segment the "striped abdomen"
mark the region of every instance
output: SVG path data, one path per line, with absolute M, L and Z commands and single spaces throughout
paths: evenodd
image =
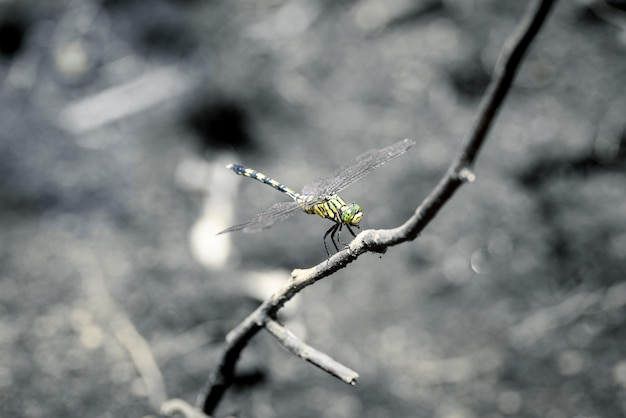
M 260 172 L 250 168 L 237 164 L 228 164 L 227 168 L 231 169 L 236 174 L 255 179 L 274 188 L 279 191 L 283 192 L 295 200 L 298 200 L 301 195 L 292 189 L 284 185 Z

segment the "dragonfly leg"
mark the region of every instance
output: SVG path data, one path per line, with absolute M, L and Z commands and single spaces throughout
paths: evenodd
M 331 237 L 331 240 L 337 251 L 339 251 L 339 250 L 336 243 L 334 239 L 335 234 L 337 230 L 341 224 L 339 223 L 335 223 L 332 227 L 328 229 L 324 235 L 323 239 L 326 252 L 327 252 L 328 257 L 330 257 L 330 252 L 327 245 L 326 239 L 330 233 Z
M 354 232 L 349 224 L 346 224 L 346 226 L 349 231 L 353 236 L 353 237 L 357 237 L 356 236 L 355 232 Z M 358 229 L 361 227 L 358 225 L 353 225 L 353 226 Z
M 337 223 L 334 228 L 333 232 L 331 234 L 331 240 L 337 252 L 339 252 L 339 248 L 335 239 L 335 235 L 339 232 L 340 233 L 342 225 L 344 225 L 341 223 Z
M 349 245 L 349 243 L 346 243 L 342 241 L 340 235 L 342 228 L 340 227 L 337 234 L 338 238 L 338 242 L 345 246 L 347 248 Z M 345 225 L 350 233 L 351 233 L 353 237 L 357 237 L 355 233 L 349 224 L 346 223 Z M 351 225 L 357 228 L 359 228 L 359 225 Z M 343 225 L 344 224 L 340 225 L 343 226 Z

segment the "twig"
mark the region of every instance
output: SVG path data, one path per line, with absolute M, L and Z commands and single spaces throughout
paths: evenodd
M 403 225 L 393 229 L 364 231 L 357 236 L 346 250 L 340 252 L 314 267 L 302 270 L 297 269 L 292 272 L 292 276 L 285 286 L 268 299 L 240 324 L 228 334 L 222 353 L 216 368 L 210 376 L 206 389 L 206 396 L 200 395 L 199 402 L 205 414 L 211 414 L 217 406 L 227 388 L 233 383 L 235 366 L 241 352 L 251 338 L 264 327 L 276 330 L 273 319 L 280 308 L 299 291 L 321 279 L 330 275 L 355 260 L 365 252 L 385 252 L 387 248 L 414 239 L 435 216 L 443 206 L 463 183 L 473 181 L 475 177 L 472 166 L 500 107 L 511 85 L 517 70 L 527 49 L 543 23 L 555 0 L 537 0 L 527 11 L 514 34 L 510 38 L 503 49 L 499 63 L 496 69 L 496 76 L 491 82 L 479 107 L 476 118 L 459 152 L 438 184 Z
M 138 374 L 144 383 L 149 401 L 152 407 L 157 411 L 167 398 L 165 383 L 160 369 L 147 341 L 139 332 L 122 309 L 113 300 L 107 287 L 104 272 L 95 253 L 87 246 L 82 243 L 73 240 L 66 244 L 73 245 L 72 252 L 74 256 L 73 262 L 82 278 L 83 286 L 91 308 L 96 312 L 101 319 L 109 324 L 117 341 L 127 352 Z
M 265 327 L 268 332 L 278 339 L 281 344 L 288 350 L 297 356 L 309 362 L 332 375 L 338 378 L 344 382 L 352 385 L 356 384 L 358 377 L 358 373 L 347 367 L 341 364 L 327 355 L 308 345 L 299 339 L 282 325 L 275 321 L 271 320 L 266 322 Z

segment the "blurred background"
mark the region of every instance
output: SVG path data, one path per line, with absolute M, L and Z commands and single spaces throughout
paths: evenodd
M 406 219 L 442 176 L 470 125 L 504 42 L 524 12 L 527 2 L 478 0 L 272 0 L 244 1 L 154 0 L 0 1 L 0 417 L 157 417 L 159 404 L 169 396 L 194 401 L 213 366 L 225 335 L 298 268 L 309 267 L 326 259 L 322 238 L 329 222 L 302 214 L 259 234 L 236 233 L 215 237 L 215 233 L 285 199 L 269 187 L 234 175 L 223 166 L 234 161 L 259 169 L 296 189 L 370 149 L 411 137 L 418 145 L 342 193 L 344 199 L 362 204 L 365 228 L 394 227 Z M 350 387 L 292 356 L 263 332 L 252 341 L 239 364 L 240 379 L 221 405 L 219 415 L 234 413 L 249 417 L 617 417 L 626 415 L 626 117 L 626 13 L 601 1 L 562 1 L 556 7 L 530 51 L 476 165 L 477 182 L 462 188 L 416 241 L 392 248 L 386 255 L 366 254 L 346 269 L 308 289 L 286 307 L 283 319 L 299 337 L 360 373 L 358 385 Z

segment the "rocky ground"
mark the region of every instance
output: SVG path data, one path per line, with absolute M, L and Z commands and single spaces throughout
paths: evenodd
M 266 186 L 235 176 L 223 167 L 231 160 L 258 168 L 296 189 L 366 151 L 412 137 L 416 147 L 341 194 L 365 207 L 365 228 L 393 227 L 404 221 L 442 176 L 467 131 L 504 42 L 524 11 L 524 1 L 379 1 L 279 0 L 206 2 L 190 0 L 48 2 L 8 0 L 0 5 L 0 417 L 155 417 L 163 399 L 177 397 L 193 403 L 212 368 L 225 334 L 257 306 L 259 299 L 288 279 L 290 269 L 308 267 L 326 259 L 321 238 L 329 223 L 303 214 L 261 233 L 213 237 L 217 231 L 245 219 L 285 198 Z M 383 256 L 369 254 L 333 276 L 316 284 L 287 306 L 284 320 L 299 337 L 360 373 L 358 385 L 349 387 L 286 352 L 270 336 L 260 333 L 243 354 L 238 384 L 229 392 L 218 413 L 252 417 L 617 417 L 626 415 L 626 128 L 626 13 L 598 1 L 559 2 L 530 51 L 476 165 L 477 182 L 462 188 L 416 241 L 393 248 Z

